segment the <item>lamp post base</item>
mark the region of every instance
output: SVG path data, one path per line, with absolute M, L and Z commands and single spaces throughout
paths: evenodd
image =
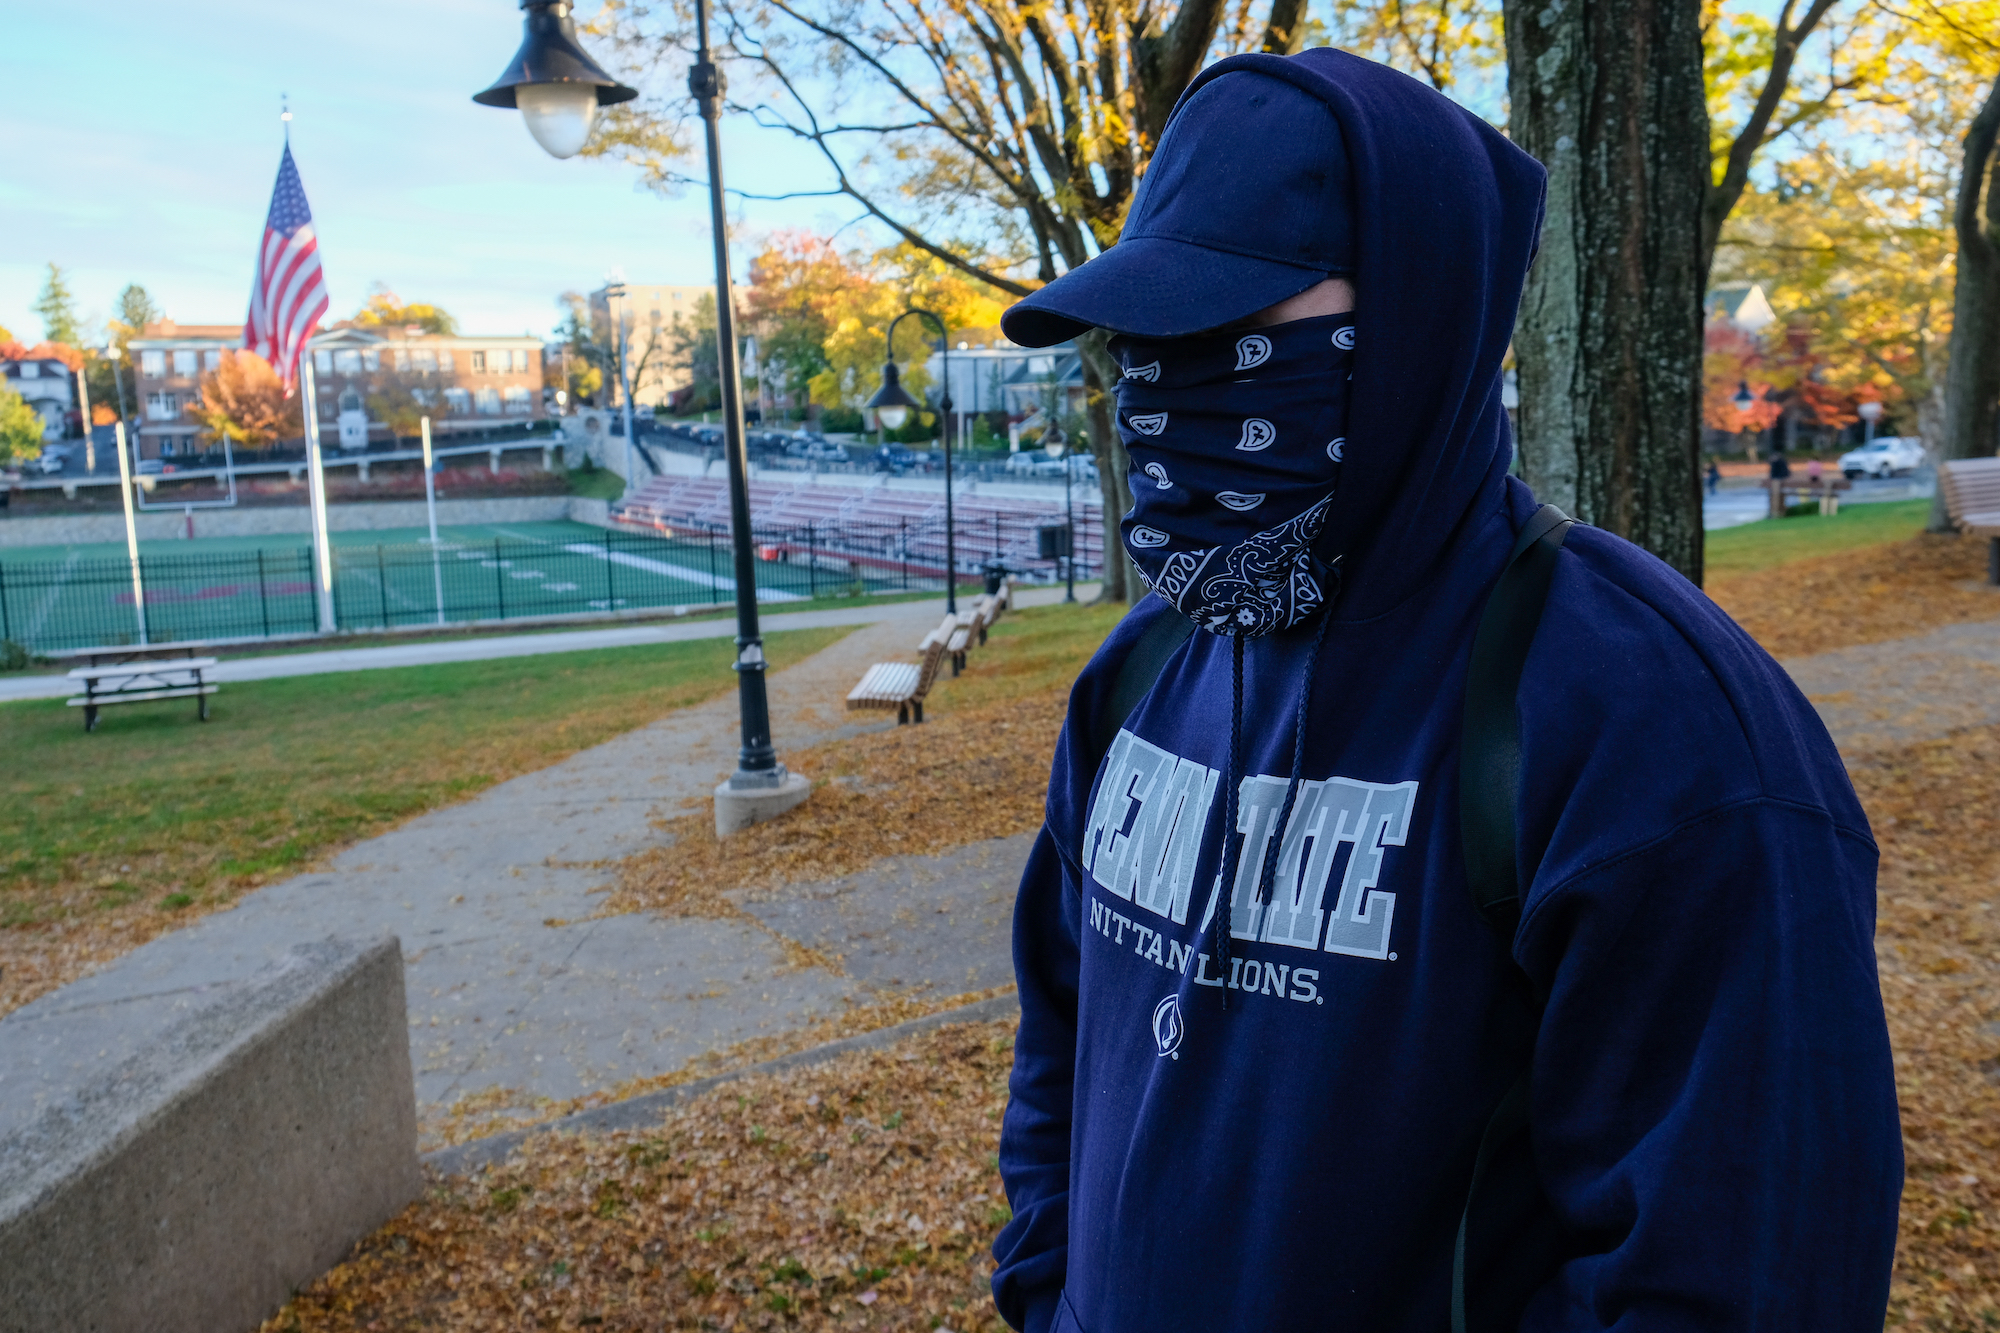
M 810 779 L 796 772 L 785 772 L 781 780 L 774 785 L 744 787 L 734 785 L 734 779 L 722 783 L 715 789 L 715 825 L 718 838 L 725 838 L 754 824 L 774 818 L 794 808 L 807 799 L 811 789 Z

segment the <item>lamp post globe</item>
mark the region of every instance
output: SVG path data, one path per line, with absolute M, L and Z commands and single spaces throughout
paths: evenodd
M 884 364 L 882 382 L 877 392 L 865 405 L 875 412 L 884 429 L 892 431 L 900 429 L 907 421 L 911 410 L 919 405 L 901 385 L 899 370 L 893 360 Z
M 520 110 L 527 129 L 544 150 L 559 159 L 572 157 L 584 147 L 595 124 L 599 107 L 636 99 L 638 91 L 620 84 L 600 67 L 581 46 L 575 31 L 570 0 L 522 0 L 520 7 L 525 13 L 523 43 L 495 85 L 475 95 L 473 101 L 483 105 Z
M 1041 442 L 1044 451 L 1051 460 L 1058 460 L 1062 458 L 1067 448 L 1067 439 L 1060 426 L 1052 422 L 1045 430 Z
M 1755 400 L 1747 385 L 1747 381 L 1739 381 L 1739 391 L 1730 400 L 1733 406 L 1740 412 L 1747 412 L 1754 404 Z

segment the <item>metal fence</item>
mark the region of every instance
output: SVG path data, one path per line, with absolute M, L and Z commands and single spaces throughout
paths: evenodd
M 727 528 L 661 526 L 653 533 L 605 531 L 563 541 L 441 539 L 439 544 L 342 545 L 332 551 L 336 627 L 358 631 L 714 604 L 734 600 L 732 545 Z M 312 547 L 305 544 L 236 552 L 144 555 L 140 559 L 141 595 L 135 596 L 131 564 L 119 558 L 0 562 L 0 636 L 46 656 L 91 646 L 199 640 L 233 640 L 311 634 L 318 628 Z M 831 596 L 942 589 L 946 573 L 943 523 L 904 521 L 892 524 L 809 524 L 753 529 L 759 599 L 772 604 Z M 958 524 L 953 543 L 962 580 L 996 559 L 1030 581 L 1061 577 L 1062 561 L 1040 558 L 1042 521 L 995 513 Z M 1089 578 L 1097 569 L 1090 538 L 1079 532 L 1077 575 Z

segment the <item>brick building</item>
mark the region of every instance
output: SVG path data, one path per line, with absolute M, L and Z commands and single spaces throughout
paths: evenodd
M 444 434 L 542 418 L 542 343 L 533 336 L 439 336 L 414 329 L 361 328 L 344 322 L 317 334 L 311 342 L 322 442 L 327 448 L 358 447 L 366 440 L 383 441 L 390 432 L 381 422 L 364 419 L 369 395 L 401 387 L 421 402 L 436 405 L 433 432 Z M 222 353 L 241 347 L 241 325 L 183 325 L 162 321 L 148 326 L 129 344 L 136 374 L 139 415 L 138 453 L 141 458 L 168 458 L 202 451 L 201 427 L 185 414 L 198 400 L 200 376 L 220 366 Z M 364 413 L 356 429 L 339 430 L 343 395 L 350 410 Z

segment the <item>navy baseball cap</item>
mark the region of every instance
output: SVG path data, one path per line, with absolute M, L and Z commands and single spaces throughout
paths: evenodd
M 1142 337 L 1179 337 L 1226 325 L 1302 292 L 1332 275 L 1353 273 L 1354 228 L 1350 166 L 1338 122 L 1328 105 L 1291 82 L 1255 71 L 1230 71 L 1197 87 L 1173 113 L 1132 203 L 1121 239 L 1115 245 L 1017 303 L 1001 316 L 1004 335 L 1017 344 L 1036 348 L 1064 341 L 1095 327 Z

